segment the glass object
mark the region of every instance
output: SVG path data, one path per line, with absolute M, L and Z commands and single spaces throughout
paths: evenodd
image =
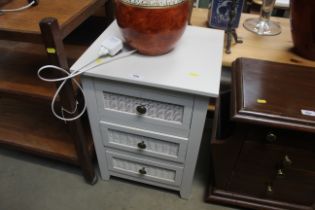
M 281 27 L 277 23 L 270 21 L 270 17 L 276 0 L 263 0 L 260 13 L 260 17 L 258 18 L 254 18 L 246 19 L 243 24 L 246 29 L 259 35 L 269 36 L 276 35 L 281 33 Z

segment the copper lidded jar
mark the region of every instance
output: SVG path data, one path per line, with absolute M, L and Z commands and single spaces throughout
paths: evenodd
M 159 55 L 167 53 L 174 48 L 176 43 L 183 34 L 188 21 L 189 11 L 189 0 L 115 0 L 116 6 L 116 16 L 117 22 L 127 43 L 134 48 L 140 53 L 147 55 Z

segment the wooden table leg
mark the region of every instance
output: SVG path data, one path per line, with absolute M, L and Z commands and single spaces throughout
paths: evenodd
M 48 57 L 52 64 L 60 67 L 69 71 L 69 67 L 67 62 L 67 58 L 65 52 L 62 37 L 59 29 L 59 25 L 57 19 L 53 18 L 44 18 L 39 24 L 47 53 Z M 91 158 L 88 153 L 87 142 L 86 136 L 83 127 L 81 119 L 77 119 L 77 120 L 66 123 L 69 127 L 70 133 L 74 141 L 79 163 L 83 171 L 83 174 L 87 182 L 94 185 L 97 181 L 97 177 L 95 173 L 94 167 L 92 163 Z M 70 110 L 75 110 L 76 103 L 76 99 L 71 80 L 69 80 L 65 85 L 62 90 L 60 94 L 61 104 L 65 109 Z M 58 72 L 55 73 L 57 77 L 66 76 Z M 73 114 L 76 115 L 77 111 Z M 61 85 L 59 83 L 57 86 Z

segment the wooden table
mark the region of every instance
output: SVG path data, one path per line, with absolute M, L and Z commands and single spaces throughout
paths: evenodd
M 1 52 L 0 65 L 0 145 L 13 147 L 28 152 L 72 163 L 81 166 L 85 179 L 90 183 L 95 183 L 97 179 L 91 159 L 93 152 L 93 145 L 85 131 L 81 118 L 66 124 L 53 116 L 49 108 L 49 103 L 56 88 L 53 84 L 48 84 L 38 79 L 36 72 L 39 67 L 46 64 L 53 64 L 68 70 L 68 57 L 64 48 L 63 40 L 75 29 L 98 9 L 105 4 L 106 0 L 40 0 L 38 5 L 23 11 L 12 13 L 5 13 L 0 16 L 0 48 Z M 75 110 L 77 97 L 70 82 L 64 86 L 58 98 L 58 105 L 68 110 Z M 17 8 L 25 5 L 26 0 L 13 0 L 2 6 L 3 9 Z M 52 73 L 54 78 L 64 76 L 57 73 Z M 31 42 L 44 44 L 36 45 L 29 43 L 15 44 L 23 42 Z M 8 49 L 10 44 L 13 49 Z
M 253 58 L 258 59 L 279 62 L 284 63 L 301 65 L 315 67 L 315 62 L 310 60 L 305 59 L 292 52 L 293 45 L 291 36 L 289 19 L 285 18 L 280 18 L 274 17 L 270 18 L 274 21 L 279 22 L 282 28 L 282 34 L 275 36 L 258 36 L 253 33 L 246 30 L 242 25 L 245 19 L 252 17 L 257 17 L 257 15 L 247 14 L 243 13 L 241 17 L 240 24 L 237 30 L 238 35 L 245 42 L 242 44 L 232 44 L 231 52 L 233 53 L 229 54 L 224 53 L 223 58 L 223 66 L 230 67 L 232 63 L 236 58 L 241 57 Z M 207 22 L 208 10 L 206 9 L 194 8 L 192 13 L 191 24 L 196 26 L 207 27 Z

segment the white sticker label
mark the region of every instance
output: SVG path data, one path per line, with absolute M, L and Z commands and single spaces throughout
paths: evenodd
M 302 115 L 310 116 L 315 117 L 315 111 L 307 110 L 302 109 L 301 111 Z
M 142 80 L 142 76 L 137 74 L 131 74 L 131 78 L 133 79 Z

